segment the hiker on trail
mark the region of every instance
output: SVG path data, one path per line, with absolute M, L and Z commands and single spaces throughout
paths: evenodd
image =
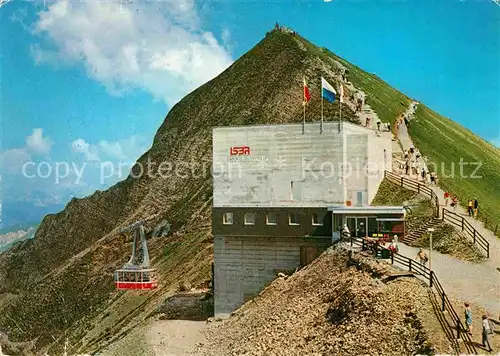
M 477 218 L 478 210 L 478 201 L 476 197 L 475 196 L 473 203 L 473 210 L 474 218 Z
M 465 317 L 465 319 L 466 331 L 470 334 L 472 334 L 472 311 L 469 303 L 464 303 L 465 307 L 464 313 Z
M 370 117 L 366 117 L 365 127 L 369 127 L 368 128 L 371 126 L 370 120 L 371 122 L 371 118 Z
M 405 166 L 405 174 L 408 175 L 409 173 L 410 166 L 408 161 L 406 161 Z
M 456 196 L 455 196 L 450 200 L 452 200 L 450 206 L 453 207 L 454 211 L 455 212 L 456 212 L 456 208 L 458 204 L 458 200 Z
M 420 248 L 415 259 L 419 260 L 419 261 L 421 265 L 425 266 L 425 264 L 428 260 L 428 258 L 424 251 L 421 249 Z
M 392 253 L 398 253 L 399 249 L 396 243 L 396 242 L 392 241 L 388 248 Z
M 448 206 L 448 202 L 450 197 L 450 195 L 447 191 L 444 193 L 445 205 L 446 206 Z
M 409 122 L 407 118 L 406 117 L 406 116 L 403 118 L 406 126 L 408 127 L 409 126 Z
M 489 321 L 486 315 L 482 315 L 482 346 L 484 347 L 488 346 L 488 352 L 494 351 L 492 350 L 489 340 L 489 335 L 493 333 L 490 326 Z
M 381 123 L 380 119 L 379 119 L 376 124 L 377 124 L 377 130 L 380 131 Z
M 350 231 L 349 230 L 347 224 L 344 224 L 344 226 L 342 232 L 342 237 L 349 238 L 351 237 Z
M 410 147 L 410 154 L 413 155 L 415 151 L 415 149 L 413 145 Z
M 417 177 L 418 180 L 418 176 L 420 169 L 420 165 L 418 161 L 416 161 L 415 164 L 414 173 Z
M 431 182 L 431 175 L 427 169 L 426 171 L 426 176 L 427 184 L 429 184 L 430 186 Z
M 468 204 L 468 206 L 467 211 L 468 215 L 472 217 L 473 215 L 473 206 L 474 204 L 472 199 L 469 199 Z
M 390 123 L 387 123 L 387 131 L 390 132 L 391 132 L 391 127 Z
M 404 158 L 406 161 L 409 157 L 409 155 L 408 150 L 405 150 L 404 154 Z
M 426 178 L 426 172 L 425 168 L 422 168 L 421 173 L 422 180 L 424 181 L 425 184 Z
M 417 148 L 416 153 L 416 160 L 418 163 L 418 161 L 421 156 L 420 152 Z
M 435 186 L 436 182 L 436 174 L 433 170 L 433 172 L 431 172 L 430 177 L 431 184 L 434 184 Z

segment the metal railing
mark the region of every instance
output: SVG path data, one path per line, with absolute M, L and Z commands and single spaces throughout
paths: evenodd
M 435 273 L 426 266 L 398 253 L 395 253 L 378 244 L 372 244 L 371 249 L 363 238 L 353 237 L 345 239 L 350 241 L 350 245 L 361 247 L 361 251 L 370 250 L 377 256 L 385 250 L 389 252 L 391 264 L 397 264 L 404 267 L 409 271 L 421 277 L 428 283 L 431 290 L 441 302 L 440 310 L 452 335 L 456 332 L 456 339 L 459 340 L 461 336 L 464 342 L 464 346 L 468 354 L 477 354 L 476 350 L 470 336 L 467 332 L 453 306 L 445 292 Z
M 434 215 L 437 218 L 439 218 L 439 200 L 435 192 L 430 188 L 424 184 L 418 182 L 418 181 L 400 176 L 388 171 L 384 171 L 384 177 L 390 181 L 404 188 L 412 190 L 427 197 L 431 199 L 431 204 L 433 205 Z
M 441 215 L 441 220 L 459 229 L 472 239 L 473 243 L 478 245 L 481 249 L 485 251 L 487 258 L 489 258 L 489 242 L 463 217 L 443 207 Z M 436 218 L 440 218 L 439 207 L 439 199 L 432 189 L 414 180 L 399 176 L 391 172 L 385 171 L 384 177 L 393 183 L 405 188 L 415 191 L 431 199 L 431 202 L 434 208 L 434 214 Z
M 487 258 L 489 258 L 489 243 L 469 222 L 462 216 L 443 207 L 442 210 L 442 221 L 454 226 L 462 231 L 466 235 L 472 239 L 473 243 L 478 245 L 482 249 L 485 251 Z

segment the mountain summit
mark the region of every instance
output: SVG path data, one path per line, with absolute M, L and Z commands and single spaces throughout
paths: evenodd
M 189 94 L 171 109 L 154 138 L 151 149 L 140 157 L 128 178 L 105 191 L 98 191 L 85 199 L 72 199 L 60 213 L 46 216 L 37 231 L 35 238 L 22 242 L 0 256 L 0 332 L 6 333 L 11 341 L 20 342 L 32 341 L 38 349 L 52 354 L 61 351 L 67 338 L 72 352 L 92 351 L 112 341 L 141 321 L 181 280 L 197 286 L 209 279 L 212 254 L 211 215 L 212 184 L 211 171 L 213 126 L 295 122 L 303 120 L 302 94 L 303 77 L 306 77 L 312 96 L 306 110 L 306 121 L 318 121 L 321 116 L 321 76 L 338 89 L 342 82 L 346 102 L 342 106 L 342 119 L 363 124 L 367 116 L 391 123 L 412 103 L 409 98 L 389 86 L 376 76 L 365 72 L 323 48 L 318 48 L 292 31 L 277 29 L 268 33 L 262 41 L 217 77 Z M 159 270 L 160 287 L 152 292 L 123 293 L 114 290 L 112 272 L 129 258 L 130 243 L 118 233 L 119 228 L 145 218 L 148 237 L 166 220 L 172 225 L 171 234 L 163 237 L 154 237 L 149 240 L 152 265 Z M 337 120 L 339 116 L 339 101 L 324 105 L 325 121 Z

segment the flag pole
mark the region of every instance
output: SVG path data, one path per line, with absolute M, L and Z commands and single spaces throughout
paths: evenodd
M 323 90 L 321 87 L 321 118 L 320 129 L 320 133 L 324 132 L 323 131 Z
M 306 105 L 306 101 L 303 101 L 303 119 L 302 132 L 304 135 L 305 131 L 305 119 Z
M 338 130 L 340 133 L 341 129 L 342 115 L 342 99 L 341 97 L 340 104 L 340 114 L 339 125 Z
M 340 87 L 340 101 L 340 114 L 338 130 L 340 134 L 341 129 L 342 117 L 342 110 L 343 94 L 343 87 L 341 82 Z

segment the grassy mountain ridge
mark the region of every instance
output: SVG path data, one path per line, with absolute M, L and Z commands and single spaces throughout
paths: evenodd
M 468 199 L 477 197 L 479 204 L 479 218 L 487 221 L 487 226 L 494 231 L 497 225 L 500 225 L 500 211 L 499 207 L 500 197 L 500 150 L 457 123 L 434 112 L 421 103 L 417 108 L 415 116 L 409 127 L 410 134 L 415 144 L 428 159 L 432 167 L 437 171 L 441 186 L 458 197 L 462 206 L 467 206 Z
M 349 67 L 349 80 L 368 95 L 368 101 L 383 121 L 393 121 L 406 107 L 410 100 L 375 76 L 369 74 L 324 50 L 315 47 L 303 38 L 278 31 L 271 31 L 263 40 L 220 75 L 189 94 L 171 109 L 155 136 L 151 148 L 138 159 L 138 164 L 147 167 L 149 161 L 153 162 L 151 175 L 143 175 L 138 178 L 131 176 L 107 190 L 82 199 L 73 199 L 60 213 L 46 216 L 38 229 L 34 239 L 19 244 L 0 256 L 0 331 L 7 332 L 13 341 L 36 340 L 38 349 L 49 349 L 49 354 L 59 353 L 66 337 L 70 340 L 71 352 L 97 350 L 143 320 L 181 279 L 196 285 L 208 279 L 212 252 L 211 231 L 211 211 L 212 181 L 210 173 L 212 150 L 212 126 L 296 122 L 302 122 L 302 78 L 306 74 L 313 96 L 307 108 L 307 121 L 319 120 L 320 116 L 320 77 L 324 76 L 332 85 L 337 85 L 341 74 L 340 66 Z M 111 272 L 129 259 L 130 247 L 117 233 L 118 228 L 147 217 L 153 217 L 146 225 L 148 236 L 164 218 L 172 224 L 172 236 L 149 240 L 153 266 L 159 270 L 161 287 L 153 292 L 122 293 L 114 291 Z M 339 104 L 325 105 L 325 121 L 339 117 Z M 357 123 L 356 117 L 347 104 L 342 110 L 342 118 Z M 158 169 L 162 162 L 170 163 L 173 169 L 161 175 Z M 136 177 L 141 169 L 137 166 L 131 170 Z

